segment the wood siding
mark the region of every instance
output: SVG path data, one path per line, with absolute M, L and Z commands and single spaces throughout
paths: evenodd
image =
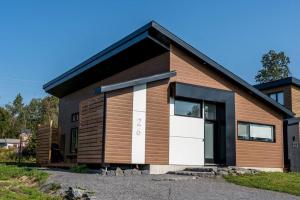
M 51 125 L 39 125 L 37 133 L 37 142 L 36 155 L 37 163 L 42 165 L 50 163 L 51 153 L 51 149 L 52 137 L 51 139 L 52 134 L 57 135 L 58 135 L 58 131 L 56 128 L 52 128 Z
M 131 158 L 132 130 L 132 123 L 133 101 L 133 87 L 124 89 L 118 90 L 107 93 L 106 98 L 106 111 L 105 146 L 105 163 L 131 163 Z
M 283 133 L 282 128 L 282 117 L 270 107 L 270 105 L 263 103 L 258 99 L 247 93 L 242 89 L 224 76 L 211 70 L 210 67 L 199 60 L 194 59 L 179 49 L 173 46 L 171 51 L 170 60 L 170 68 L 177 71 L 177 76 L 170 80 L 208 87 L 233 91 L 235 92 L 235 103 L 236 121 L 245 121 L 266 124 L 271 124 L 276 126 L 276 143 L 255 142 L 236 140 L 236 165 L 240 167 L 258 167 L 279 168 L 283 168 L 283 142 L 282 137 Z
M 101 94 L 83 101 L 80 104 L 80 111 L 78 137 L 78 142 L 77 163 L 103 163 L 103 144 L 104 122 L 104 96 L 105 95 Z
M 300 117 L 300 88 L 296 86 L 293 85 L 291 88 L 292 98 L 292 110 L 296 115 L 296 117 Z
M 136 78 L 141 78 L 139 77 L 147 76 L 169 71 L 169 52 L 163 54 L 148 60 L 112 76 L 106 79 L 102 80 L 87 87 L 79 90 L 75 92 L 64 97 L 60 98 L 59 107 L 59 111 L 60 109 L 58 124 L 60 133 L 65 135 L 65 154 L 69 154 L 70 145 L 69 147 L 70 141 L 70 134 L 71 128 L 79 127 L 79 122 L 71 122 L 71 114 L 74 113 L 79 112 L 79 106 L 80 102 L 86 99 L 93 97 L 95 94 L 95 89 L 103 85 L 111 84 L 129 80 Z
M 283 92 L 284 94 L 284 106 L 291 110 L 292 110 L 292 93 L 291 86 L 290 85 L 284 86 L 283 86 L 275 88 L 264 90 L 261 91 L 267 95 L 272 94 L 270 93 Z
M 145 162 L 148 164 L 169 164 L 169 115 L 168 92 L 168 86 L 169 80 L 163 80 L 147 84 L 147 91 L 146 124 L 146 147 Z

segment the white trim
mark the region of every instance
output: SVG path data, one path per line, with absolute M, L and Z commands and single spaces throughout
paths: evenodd
M 132 156 L 131 156 L 133 165 L 134 164 L 144 164 L 145 162 L 145 146 L 146 124 L 146 84 L 141 84 L 143 85 L 138 85 L 133 87 L 133 107 L 132 128 Z

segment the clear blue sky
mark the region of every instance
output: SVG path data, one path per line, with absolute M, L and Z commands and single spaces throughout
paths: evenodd
M 32 98 L 46 96 L 42 89 L 42 85 L 110 45 L 151 20 L 155 20 L 178 36 L 250 83 L 254 83 L 254 77 L 261 65 L 260 61 L 262 54 L 271 49 L 278 51 L 284 51 L 291 59 L 291 69 L 293 76 L 300 77 L 300 0 L 268 0 L 234 1 L 226 0 L 210 1 L 187 1 L 178 0 L 164 1 L 145 0 L 111 1 L 77 1 L 73 0 L 65 1 L 1 1 L 0 6 L 0 106 L 12 101 L 18 92 L 23 95 L 26 103 Z

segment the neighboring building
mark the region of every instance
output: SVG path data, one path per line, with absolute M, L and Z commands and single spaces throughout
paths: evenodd
M 297 117 L 300 117 L 300 80 L 296 78 L 292 77 L 287 77 L 289 78 L 286 78 L 275 81 L 265 83 L 256 85 L 254 87 L 258 89 L 279 103 L 283 105 L 295 113 Z
M 112 165 L 135 164 L 150 166 L 151 173 L 161 173 L 190 166 L 200 166 L 214 164 L 232 166 L 257 168 L 275 171 L 282 171 L 284 167 L 284 143 L 283 139 L 284 119 L 293 117 L 293 113 L 288 109 L 274 101 L 237 76 L 177 37 L 155 22 L 151 22 L 99 53 L 53 80 L 43 86 L 45 91 L 59 98 L 58 146 L 65 163 L 72 162 L 86 164 Z M 42 133 L 38 139 L 38 145 L 37 156 L 45 155 L 46 161 L 51 153 L 44 155 L 43 143 L 48 149 L 51 136 L 45 137 L 45 133 L 50 129 L 46 127 L 40 127 Z
M 5 149 L 12 148 L 19 148 L 20 142 L 20 140 L 19 139 L 15 139 L 3 138 L 5 139 L 0 139 L 0 148 L 7 148 Z

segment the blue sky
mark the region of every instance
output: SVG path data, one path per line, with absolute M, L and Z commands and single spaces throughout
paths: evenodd
M 22 94 L 26 103 L 32 98 L 42 97 L 46 95 L 42 89 L 42 85 L 110 45 L 151 20 L 156 21 L 196 48 L 244 79 L 250 83 L 254 83 L 254 76 L 261 66 L 260 61 L 262 54 L 271 49 L 278 51 L 284 51 L 291 59 L 290 69 L 293 75 L 300 78 L 300 0 L 253 0 L 249 1 L 231 0 L 183 1 L 179 0 L 165 1 L 142 1 L 138 0 L 118 1 L 78 1 L 74 0 L 64 1 L 12 1 L 1 1 L 0 6 L 0 106 L 12 101 L 18 92 Z

